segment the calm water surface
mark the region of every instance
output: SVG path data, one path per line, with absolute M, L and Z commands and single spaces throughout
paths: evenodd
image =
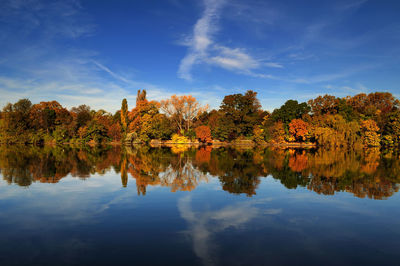
M 101 148 L 39 147 L 4 147 L 0 148 L 0 265 L 276 265 L 398 265 L 400 260 L 400 160 L 397 152 L 370 150 L 355 152 L 320 150 L 307 150 L 236 149 L 203 147 L 190 149 L 186 147 L 162 148 L 139 147 L 126 149 L 118 147 Z

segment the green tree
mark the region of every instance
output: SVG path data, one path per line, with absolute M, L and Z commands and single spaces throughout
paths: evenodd
M 391 112 L 387 117 L 387 121 L 384 126 L 382 135 L 384 136 L 387 141 L 383 144 L 395 145 L 393 146 L 399 146 L 400 144 L 400 111 L 398 110 Z
M 294 119 L 298 119 L 302 118 L 302 116 L 309 113 L 310 111 L 310 107 L 304 102 L 299 104 L 298 101 L 294 100 L 287 100 L 284 105 L 279 108 L 274 110 L 271 115 L 271 119 L 276 122 L 280 121 L 284 124 L 286 129 L 288 129 L 288 124 Z
M 29 114 L 32 108 L 31 102 L 27 99 L 20 99 L 17 103 L 13 104 L 9 103 L 4 107 L 1 113 L 0 134 L 1 139 L 0 140 L 2 142 L 8 143 L 23 142 L 29 142 L 29 134 L 31 126 L 31 120 Z
M 86 105 L 79 105 L 81 106 L 71 108 L 71 113 L 73 114 L 74 120 L 74 124 L 77 131 L 80 127 L 83 127 L 87 125 L 92 119 L 92 116 L 90 107 Z
M 265 114 L 261 109 L 261 106 L 257 98 L 257 93 L 253 91 L 249 90 L 244 94 L 234 94 L 225 96 L 220 107 L 219 111 L 221 115 L 218 121 L 217 135 L 221 138 L 226 138 L 231 140 L 240 136 L 252 136 L 254 126 L 261 123 L 262 119 Z

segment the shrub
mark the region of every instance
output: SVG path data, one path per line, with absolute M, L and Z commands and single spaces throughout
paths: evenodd
M 175 134 L 173 134 L 172 137 L 172 143 L 177 144 L 191 143 L 190 142 L 190 140 L 186 137 L 181 135 Z

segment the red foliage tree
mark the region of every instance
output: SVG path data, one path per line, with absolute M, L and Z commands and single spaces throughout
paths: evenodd
M 108 135 L 115 141 L 119 141 L 121 138 L 121 127 L 119 123 L 113 123 L 108 129 Z
M 204 126 L 200 126 L 195 129 L 196 135 L 197 138 L 202 142 L 211 142 L 212 138 L 211 137 L 211 132 L 210 127 L 202 125 Z
M 309 127 L 308 123 L 300 119 L 293 119 L 289 125 L 289 132 L 296 140 L 300 141 L 304 141 L 306 140 L 306 136 L 308 133 L 308 127 Z

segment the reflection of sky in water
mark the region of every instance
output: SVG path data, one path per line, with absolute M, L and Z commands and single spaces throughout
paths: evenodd
M 400 219 L 399 198 L 398 193 L 383 201 L 357 198 L 347 192 L 340 192 L 332 196 L 324 196 L 303 188 L 289 190 L 271 177 L 262 178 L 256 196 L 235 195 L 222 190 L 217 177 L 207 176 L 208 183 L 203 182 L 193 191 L 171 193 L 169 187 L 149 186 L 146 196 L 138 196 L 134 179 L 130 178 L 127 188 L 122 188 L 120 175 L 110 171 L 103 175 L 96 174 L 85 180 L 68 176 L 56 184 L 34 183 L 28 187 L 21 187 L 0 182 L 0 257 L 4 265 L 13 263 L 68 264 L 166 264 L 240 265 L 245 264 L 324 264 L 328 262 L 335 264 L 386 264 L 399 259 L 398 251 L 400 247 Z

